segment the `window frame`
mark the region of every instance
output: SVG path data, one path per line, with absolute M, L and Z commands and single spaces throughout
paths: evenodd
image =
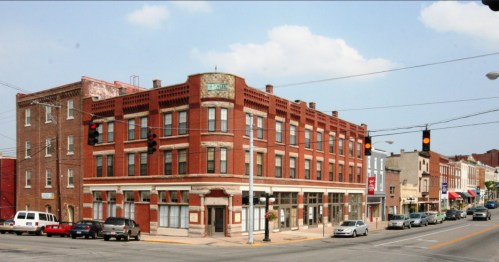
M 257 116 L 257 138 L 260 139 L 264 139 L 264 118 L 260 116 Z
M 135 140 L 135 118 L 133 118 L 128 120 L 127 135 L 128 141 L 132 141 Z
M 297 126 L 293 125 L 290 125 L 290 145 L 295 145 L 296 147 L 297 143 L 297 139 L 296 135 L 297 131 Z
M 307 159 L 305 159 L 304 168 L 305 166 L 305 179 L 308 179 L 309 181 L 310 177 L 310 168 L 311 160 Z
M 68 146 L 67 151 L 68 149 L 68 154 L 74 154 L 74 136 L 72 135 L 68 135 Z
M 264 160 L 263 157 L 263 153 L 261 153 L 257 152 L 257 171 L 256 169 L 257 173 L 257 176 L 263 177 L 263 172 L 264 174 L 263 165 Z
M 183 175 L 187 174 L 187 151 L 186 149 L 182 149 L 177 151 L 178 155 L 178 173 L 179 175 Z M 183 154 L 185 159 L 182 162 L 182 156 Z
M 310 149 L 311 149 L 311 130 L 309 129 L 305 129 L 305 148 Z
M 74 169 L 72 168 L 68 168 L 68 185 L 66 186 L 71 187 L 75 186 L 74 185 Z
M 139 152 L 140 162 L 140 170 L 139 175 L 142 176 L 147 176 L 147 169 L 148 161 L 147 152 L 141 152 L 140 154 Z
M 49 106 L 45 106 L 46 112 L 45 111 L 46 118 L 45 123 L 51 123 L 52 121 L 49 116 L 50 114 L 51 116 L 51 107 Z
M 29 108 L 25 110 L 25 126 L 31 126 L 31 109 Z
M 74 102 L 72 99 L 67 101 L 67 119 L 74 119 Z
M 25 158 L 31 158 L 31 145 L 30 141 L 26 141 L 25 144 L 26 149 L 25 152 Z
M 290 157 L 290 178 L 296 178 L 296 157 Z
M 245 151 L 245 175 L 249 176 L 250 172 L 250 155 L 249 151 Z
M 362 167 L 358 166 L 357 167 L 357 183 L 361 183 Z
M 103 157 L 101 156 L 96 156 L 96 177 L 102 177 L 103 175 L 103 169 L 102 171 L 103 165 Z
M 216 132 L 216 107 L 210 107 L 207 109 L 208 119 L 208 126 L 207 131 L 210 132 Z
M 357 158 L 361 159 L 362 157 L 361 153 L 362 147 L 362 143 L 357 142 Z
M 31 170 L 26 170 L 26 172 L 25 187 L 30 188 L 31 188 Z
M 46 157 L 52 156 L 51 155 L 52 151 L 51 142 L 51 138 L 47 138 L 46 141 Z
M 127 156 L 127 176 L 135 176 L 135 154 L 133 153 L 128 153 Z
M 52 187 L 51 174 L 51 169 L 46 169 L 46 185 L 44 186 L 48 187 Z
M 167 150 L 169 151 L 164 151 L 164 175 L 167 176 L 171 176 L 173 173 L 172 166 L 173 168 L 173 155 L 171 150 Z
M 339 138 L 339 155 L 344 156 L 344 138 Z
M 173 122 L 173 114 L 171 113 L 165 113 L 163 117 L 164 124 L 163 127 L 163 136 L 166 137 L 172 136 Z
M 220 132 L 224 133 L 228 133 L 228 119 L 229 109 L 227 108 L 220 108 Z
M 323 147 L 322 143 L 323 133 L 321 132 L 317 132 L 317 138 L 316 145 L 317 151 L 323 151 Z
M 114 175 L 114 155 L 107 155 L 106 158 L 106 168 L 107 166 L 106 172 L 106 176 L 109 177 L 113 177 Z
M 340 182 L 344 182 L 344 175 L 343 177 L 344 170 L 344 166 L 343 164 L 339 164 L 339 170 L 338 181 Z
M 333 154 L 335 153 L 334 148 L 334 144 L 335 136 L 333 135 L 329 135 L 329 153 L 333 153 Z
M 220 148 L 220 169 L 219 173 L 222 174 L 227 174 L 228 172 L 228 152 L 227 148 Z
M 276 142 L 278 143 L 282 143 L 283 141 L 283 134 L 282 129 L 283 123 L 279 121 L 276 121 Z
M 248 138 L 250 136 L 251 130 L 251 126 L 252 122 L 251 115 L 248 113 L 246 113 L 246 130 L 245 134 Z
M 113 143 L 114 141 L 114 122 L 108 122 L 107 125 L 107 143 Z
M 148 129 L 148 117 L 146 116 L 142 117 L 140 117 L 140 130 L 139 139 L 147 139 Z
M 281 178 L 283 177 L 282 170 L 282 162 L 283 156 L 281 155 L 275 155 L 275 177 L 277 178 Z
M 335 163 L 329 163 L 328 168 L 329 177 L 329 181 L 334 181 L 334 171 Z
M 353 142 L 354 142 L 353 140 L 349 140 L 349 157 L 354 157 L 354 153 Z
M 215 147 L 208 147 L 207 150 L 207 167 L 206 172 L 209 174 L 214 174 L 215 172 L 215 151 Z
M 178 135 L 183 135 L 187 134 L 187 127 L 188 115 L 187 111 L 179 111 L 178 114 Z M 186 119 L 183 119 L 184 118 Z
M 317 161 L 316 164 L 316 180 L 322 180 L 322 163 L 324 162 L 320 161 Z

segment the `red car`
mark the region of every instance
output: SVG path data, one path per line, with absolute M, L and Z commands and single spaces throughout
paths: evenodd
M 51 237 L 54 235 L 58 235 L 61 237 L 66 237 L 64 236 L 70 237 L 69 231 L 71 228 L 71 224 L 73 223 L 64 222 L 62 222 L 58 225 L 49 225 L 45 227 L 45 232 L 47 236 L 47 237 Z

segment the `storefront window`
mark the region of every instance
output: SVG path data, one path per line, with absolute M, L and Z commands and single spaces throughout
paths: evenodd
M 188 206 L 189 198 L 189 191 L 181 191 L 172 190 L 168 191 L 159 191 L 159 226 L 169 228 L 189 228 L 189 204 Z

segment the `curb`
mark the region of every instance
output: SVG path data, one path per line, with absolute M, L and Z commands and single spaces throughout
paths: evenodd
M 142 240 L 142 241 L 147 242 L 151 242 L 166 243 L 181 244 L 196 245 L 198 244 L 186 242 L 173 241 L 163 240 Z
M 229 245 L 212 245 L 210 246 L 229 247 L 246 247 L 261 246 L 274 245 L 290 243 L 308 241 L 317 240 L 323 238 L 311 238 L 307 239 L 294 240 L 271 243 L 263 243 L 249 244 Z M 148 242 L 166 243 L 179 244 L 198 245 L 202 245 L 204 244 L 200 244 L 185 242 L 174 241 L 162 240 L 143 240 L 141 241 Z

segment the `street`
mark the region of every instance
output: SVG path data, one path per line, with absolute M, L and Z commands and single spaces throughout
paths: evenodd
M 499 210 L 492 210 L 492 221 L 472 221 L 471 216 L 457 221 L 447 221 L 443 224 L 403 230 L 384 230 L 370 233 L 368 237 L 362 236 L 355 238 L 325 238 L 317 240 L 275 245 L 239 247 L 217 247 L 206 245 L 190 245 L 144 242 L 122 242 L 85 239 L 75 239 L 55 237 L 50 238 L 27 235 L 18 236 L 13 234 L 0 235 L 0 245 L 1 261 L 140 261 L 300 261 L 338 261 L 342 260 L 351 261 L 464 261 L 499 261 L 497 246 L 499 242 L 497 235 L 499 231 Z

